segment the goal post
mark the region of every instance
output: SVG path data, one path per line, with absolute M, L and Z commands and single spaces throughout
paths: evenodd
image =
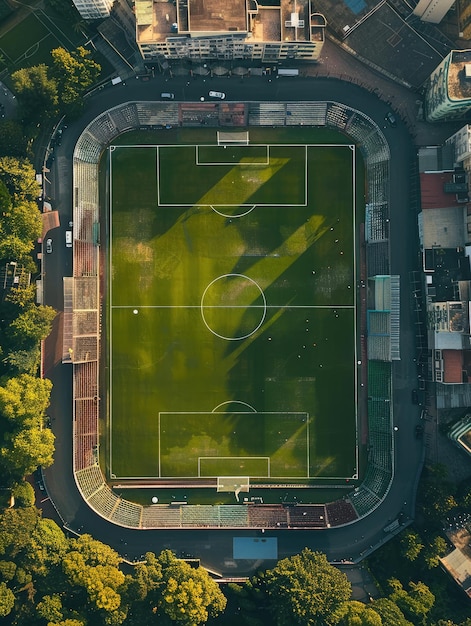
M 250 489 L 250 481 L 249 477 L 217 477 L 217 492 L 234 493 L 238 502 L 239 499 L 239 495 L 241 492 L 248 493 Z
M 244 145 L 249 145 L 249 131 L 237 131 L 233 132 L 225 131 L 217 131 L 217 145 L 231 145 L 235 144 Z

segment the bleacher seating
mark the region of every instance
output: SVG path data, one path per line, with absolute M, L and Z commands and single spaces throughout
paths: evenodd
M 375 509 L 380 503 L 381 499 L 363 484 L 362 486 L 358 488 L 350 498 L 350 500 L 359 517 L 366 515 Z
M 84 131 L 77 142 L 74 152 L 74 160 L 92 164 L 96 164 L 99 162 L 103 146 L 101 142 L 91 135 L 88 131 Z
M 289 507 L 288 512 L 288 523 L 289 527 L 318 528 L 325 528 L 327 524 L 325 505 L 296 505 L 298 506 Z
M 181 527 L 181 507 L 177 506 L 159 505 L 150 505 L 143 507 L 142 515 L 142 528 L 160 528 L 164 527 L 173 528 L 177 528 Z
M 74 397 L 76 400 L 81 399 L 93 399 L 98 393 L 98 362 L 87 362 L 89 363 L 78 364 L 75 366 L 74 373 Z
M 137 114 L 140 126 L 156 126 L 169 124 L 174 125 L 178 125 L 179 120 L 178 107 L 177 103 L 140 102 L 139 102 L 136 105 Z
M 219 522 L 221 527 L 247 527 L 248 521 L 247 505 L 218 505 L 219 513 Z
M 95 465 L 75 471 L 75 477 L 79 488 L 86 501 L 93 493 L 99 490 L 104 483 L 103 473 L 97 463 Z
M 111 521 L 122 526 L 133 528 L 138 528 L 141 526 L 142 506 L 120 498 L 111 516 Z
M 280 505 L 254 505 L 248 505 L 248 523 L 251 527 L 266 528 L 287 527 L 288 523 L 287 509 Z
M 357 519 L 358 515 L 351 503 L 348 499 L 342 499 L 326 504 L 326 512 L 329 526 L 331 527 L 349 523 Z
M 391 363 L 375 361 L 368 361 L 368 395 L 372 398 L 376 398 L 391 399 L 391 373 L 392 375 Z
M 249 125 L 260 126 L 284 126 L 286 122 L 286 105 L 283 103 L 250 103 L 248 115 L 249 117 Z
M 119 133 L 139 126 L 139 119 L 136 104 L 134 103 L 126 103 L 128 104 L 121 105 L 109 111 L 112 121 Z
M 326 126 L 326 122 L 327 102 L 296 102 L 287 104 L 286 117 L 286 125 Z
M 88 127 L 88 131 L 103 147 L 116 136 L 119 132 L 110 116 L 108 112 L 106 112 L 94 120 Z
M 119 502 L 119 497 L 111 490 L 107 484 L 103 480 L 101 487 L 87 498 L 88 503 L 98 514 L 107 519 L 110 519 Z

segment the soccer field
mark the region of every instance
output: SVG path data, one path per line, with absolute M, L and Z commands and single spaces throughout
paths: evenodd
M 208 144 L 111 146 L 109 150 L 110 189 L 108 290 L 109 407 L 109 467 L 112 478 L 182 478 L 249 477 L 252 482 L 343 480 L 358 476 L 356 390 L 356 232 L 355 198 L 356 158 L 354 145 L 279 144 L 273 129 L 273 144 L 216 145 L 216 131 L 208 132 Z

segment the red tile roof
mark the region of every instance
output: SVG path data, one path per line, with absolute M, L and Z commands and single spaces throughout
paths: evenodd
M 452 182 L 453 172 L 446 172 L 444 173 L 432 173 L 428 174 L 424 173 L 420 173 L 421 199 L 421 205 L 423 209 L 446 208 L 458 206 L 462 206 L 462 203 L 458 203 L 456 199 L 456 195 L 452 193 L 446 193 L 443 191 L 444 183 Z
M 463 355 L 461 350 L 446 350 L 442 350 L 442 356 L 444 364 L 444 370 L 443 383 L 463 383 Z

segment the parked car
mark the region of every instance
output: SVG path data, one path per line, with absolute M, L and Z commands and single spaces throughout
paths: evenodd
M 65 234 L 65 243 L 66 247 L 71 248 L 73 244 L 73 239 L 72 232 L 71 230 L 67 230 Z
M 51 238 L 50 238 L 46 240 L 46 253 L 52 253 L 53 251 L 53 243 Z
M 395 127 L 397 124 L 395 116 L 390 112 L 389 111 L 385 117 L 385 121 L 386 121 L 391 125 L 389 126 Z
M 217 91 L 209 91 L 209 96 L 215 98 L 222 99 L 220 100 L 225 99 L 226 95 L 225 93 Z
M 163 99 L 169 99 L 173 100 L 175 98 L 175 94 L 167 92 L 163 92 L 160 94 L 160 98 Z

